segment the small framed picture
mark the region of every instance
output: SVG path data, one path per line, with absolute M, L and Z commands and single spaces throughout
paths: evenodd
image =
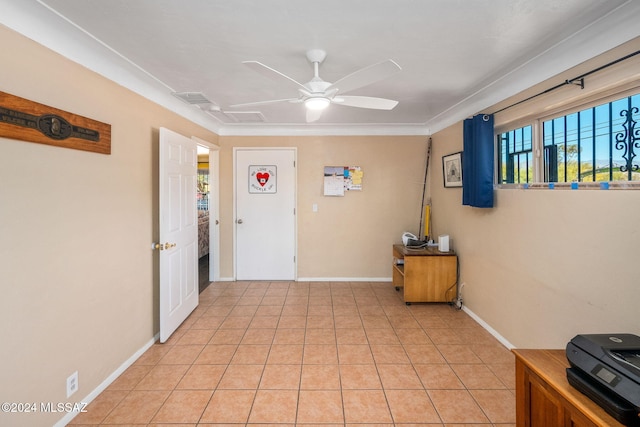
M 457 152 L 442 157 L 444 186 L 446 188 L 458 187 L 462 187 L 462 152 Z
M 277 166 L 273 165 L 264 166 L 260 165 L 249 165 L 249 193 L 254 193 L 273 194 L 277 193 Z

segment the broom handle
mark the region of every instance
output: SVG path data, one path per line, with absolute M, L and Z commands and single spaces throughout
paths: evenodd
M 426 188 L 427 179 L 429 166 L 429 162 L 431 153 L 432 140 L 430 136 L 428 141 L 427 154 L 426 159 L 425 174 L 423 184 L 423 188 L 421 208 L 420 225 L 419 223 L 418 235 L 420 236 L 423 229 L 424 211 L 424 207 Z

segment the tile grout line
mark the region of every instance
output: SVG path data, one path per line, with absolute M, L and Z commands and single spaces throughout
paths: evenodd
M 223 298 L 228 298 L 233 297 L 235 300 L 232 306 L 221 305 L 221 307 L 230 307 L 224 317 L 225 320 L 231 318 L 234 309 L 240 307 L 249 307 L 241 305 L 242 297 L 246 295 L 248 290 L 253 289 L 249 283 L 244 285 L 244 289 L 239 296 L 232 292 L 226 295 L 232 286 L 227 286 L 214 298 L 209 299 L 205 309 L 197 313 L 197 318 L 186 327 L 181 336 L 168 346 L 172 347 L 154 361 L 151 368 L 146 374 L 132 384 L 125 394 L 100 420 L 101 425 L 137 387 L 152 371 L 155 368 L 162 365 L 162 360 L 166 358 L 171 350 L 181 345 L 189 345 L 179 343 L 188 331 L 192 330 L 197 320 L 203 318 L 209 309 L 215 306 L 215 302 Z M 429 390 L 416 370 L 416 365 L 407 351 L 406 344 L 398 334 L 400 327 L 395 327 L 392 318 L 397 312 L 392 309 L 393 305 L 387 297 L 380 291 L 381 287 L 375 287 L 368 283 L 367 288 L 374 295 L 378 306 L 383 310 L 384 318 L 389 324 L 393 332 L 393 336 L 397 339 L 402 348 L 402 353 L 408 360 L 411 365 L 412 371 L 420 381 L 421 388 L 425 393 L 442 422 L 442 418 L 437 408 L 433 403 Z M 439 354 L 443 359 L 446 366 L 452 371 L 454 376 L 461 384 L 464 390 L 473 400 L 478 408 L 490 423 L 495 424 L 489 417 L 487 412 L 480 404 L 476 397 L 470 392 L 473 390 L 495 390 L 492 388 L 478 388 L 470 389 L 468 385 L 463 381 L 459 373 L 452 368 L 458 364 L 450 361 L 439 347 L 446 344 L 437 344 L 429 334 L 421 322 L 419 322 L 418 311 L 407 308 L 404 312 L 408 314 L 418 325 L 418 329 L 424 333 Z M 335 342 L 338 373 L 338 385 L 340 392 L 343 419 L 345 425 L 347 422 L 347 409 L 345 405 L 345 398 L 343 385 L 343 379 L 341 367 L 346 365 L 341 364 L 338 337 L 338 330 L 336 322 L 336 303 L 340 302 L 346 295 L 342 293 L 336 294 L 332 286 L 324 284 L 323 286 L 329 292 L 333 331 L 333 337 Z M 210 390 L 211 394 L 198 419 L 197 423 L 201 422 L 203 416 L 224 376 L 248 333 L 251 326 L 258 316 L 260 308 L 272 285 L 271 282 L 260 298 L 248 324 L 243 328 L 242 335 L 238 338 L 235 349 L 228 362 L 225 366 L 215 386 Z M 274 350 L 275 340 L 281 322 L 284 315 L 284 308 L 292 290 L 293 285 L 290 281 L 287 285 L 287 290 L 278 316 L 278 320 L 275 326 L 274 334 L 270 341 L 268 352 L 266 354 L 251 406 L 249 410 L 245 424 L 249 422 L 266 370 L 270 356 Z M 301 391 L 302 391 L 303 370 L 305 363 L 305 350 L 309 344 L 307 341 L 307 331 L 314 328 L 309 328 L 309 317 L 313 315 L 310 311 L 312 294 L 309 284 L 307 284 L 308 290 L 305 294 L 306 298 L 306 309 L 305 322 L 303 330 L 302 352 L 300 364 L 300 377 L 298 380 L 298 389 L 297 393 L 298 399 L 296 406 L 295 421 L 297 424 L 299 415 Z M 179 391 L 178 386 L 184 380 L 190 369 L 196 366 L 196 361 L 202 354 L 205 348 L 213 341 L 217 332 L 221 331 L 220 327 L 224 324 L 224 320 L 214 328 L 211 328 L 212 332 L 211 336 L 193 359 L 184 373 L 182 373 L 154 413 L 151 416 L 149 423 L 155 418 L 162 409 L 173 392 Z M 357 303 L 355 291 L 353 287 L 349 284 L 349 296 L 353 298 L 354 306 L 357 311 L 360 322 L 368 348 L 372 358 L 376 373 L 381 381 L 379 368 L 379 364 L 376 360 L 369 335 L 367 334 L 367 330 L 376 329 L 371 327 L 366 328 L 362 317 L 366 315 L 361 310 L 361 305 Z M 484 366 L 497 378 L 499 382 L 504 388 L 499 389 L 513 394 L 512 388 L 505 384 L 506 378 L 504 375 L 500 376 L 491 368 L 489 363 L 484 361 L 474 349 L 470 348 L 470 352 L 481 361 L 477 366 Z M 450 329 L 452 333 L 456 334 L 459 328 L 455 328 L 451 325 L 452 319 L 447 316 L 443 316 L 441 310 L 435 313 L 438 319 L 446 324 L 446 328 L 441 329 Z M 381 383 L 381 390 L 385 398 L 386 405 L 394 425 L 396 423 L 386 391 L 389 390 Z M 298 298 L 300 294 L 294 295 Z M 478 343 L 479 346 L 484 344 Z M 173 364 L 165 364 L 169 366 Z

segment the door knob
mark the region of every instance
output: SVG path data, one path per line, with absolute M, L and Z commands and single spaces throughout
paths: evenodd
M 170 243 L 168 242 L 164 244 L 158 243 L 153 243 L 152 245 L 152 249 L 163 251 L 161 250 L 168 250 L 178 245 L 175 243 Z
M 215 220 L 215 225 L 218 225 L 219 224 L 219 220 Z
M 238 224 L 242 224 L 243 222 L 243 220 L 242 219 L 238 219 L 237 222 Z

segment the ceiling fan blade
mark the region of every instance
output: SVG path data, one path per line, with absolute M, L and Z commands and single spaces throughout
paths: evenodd
M 229 107 L 233 108 L 249 106 L 265 105 L 270 104 L 284 102 L 298 102 L 300 98 L 288 98 L 286 99 L 269 100 L 245 103 L 230 105 Z
M 339 105 L 362 108 L 384 110 L 392 110 L 398 103 L 398 101 L 388 99 L 363 96 L 341 96 L 333 98 L 332 102 Z
M 402 70 L 401 68 L 397 63 L 390 59 L 369 66 L 354 72 L 333 83 L 326 90 L 337 88 L 340 93 L 345 93 L 368 85 L 386 78 Z
M 294 84 L 300 88 L 307 89 L 304 85 L 290 77 L 268 66 L 256 61 L 244 61 L 243 63 L 255 71 L 273 80 L 277 81 L 281 80 L 285 80 L 290 83 Z
M 322 113 L 323 110 L 317 110 L 307 109 L 306 112 L 306 122 L 309 123 L 317 121 L 321 117 Z

